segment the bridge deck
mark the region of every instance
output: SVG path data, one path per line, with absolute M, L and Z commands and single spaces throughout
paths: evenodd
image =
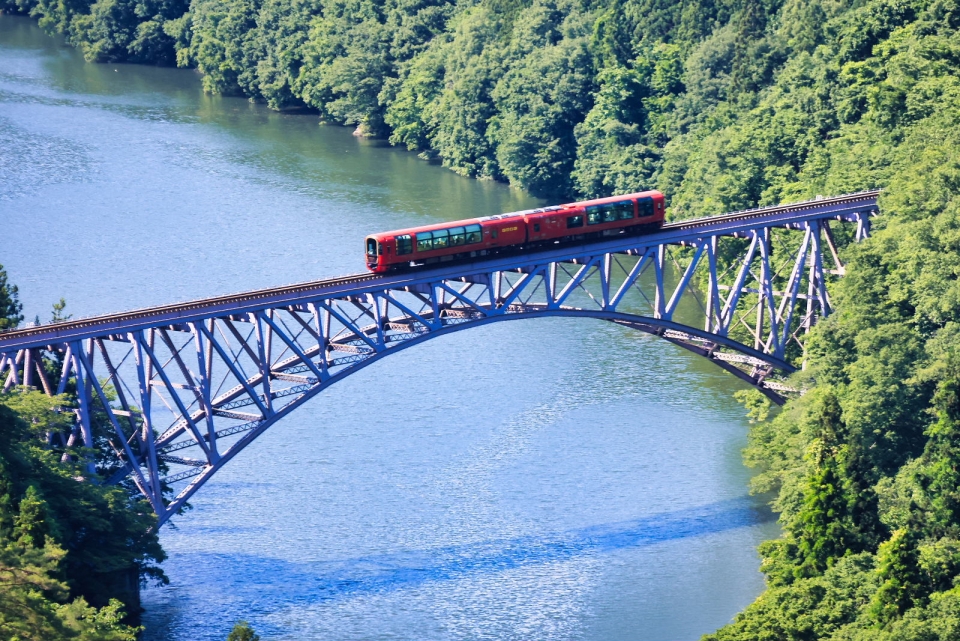
M 413 285 L 442 278 L 455 278 L 476 271 L 508 270 L 516 264 L 516 254 L 506 253 L 472 262 L 458 262 L 396 274 L 378 275 L 366 273 L 251 291 L 129 311 L 77 319 L 55 324 L 12 330 L 0 334 L 0 351 L 42 347 L 112 333 L 122 333 L 159 325 L 188 322 L 210 317 L 246 313 L 293 303 L 310 298 L 364 293 Z M 665 224 L 660 230 L 643 236 L 644 242 L 650 245 L 680 244 L 694 240 L 699 236 L 734 235 L 752 227 L 790 226 L 834 214 L 838 220 L 849 220 L 865 211 L 875 213 L 878 189 L 842 196 L 735 212 L 722 215 Z M 584 255 L 585 251 L 600 253 L 613 253 L 631 250 L 637 246 L 637 236 L 621 236 L 608 239 L 571 243 L 525 255 L 547 263 Z

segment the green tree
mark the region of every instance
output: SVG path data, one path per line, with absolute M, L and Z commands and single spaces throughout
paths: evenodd
M 76 481 L 77 469 L 44 449 L 28 421 L 21 418 L 4 404 L 12 395 L 0 396 L 0 636 L 12 639 L 54 641 L 77 639 L 88 641 L 134 641 L 137 631 L 121 622 L 124 616 L 123 606 L 96 578 L 122 564 L 136 569 L 136 559 L 162 559 L 158 544 L 152 551 L 148 543 L 156 537 L 143 530 L 133 531 L 122 523 L 133 520 L 140 529 L 146 524 L 141 517 L 129 514 L 128 500 L 124 497 L 121 504 L 109 505 L 102 500 L 107 497 L 121 498 L 116 490 Z M 100 609 L 89 606 L 87 598 L 102 602 Z M 67 507 L 69 502 L 81 502 L 87 505 Z M 15 392 L 34 397 L 38 392 Z M 107 531 L 121 525 L 122 531 Z M 21 403 L 20 407 L 29 407 L 32 403 Z
M 803 507 L 797 516 L 792 528 L 798 541 L 798 554 L 800 562 L 797 572 L 802 575 L 818 575 L 831 566 L 850 549 L 850 525 L 845 522 L 847 515 L 847 499 L 843 491 L 843 481 L 837 470 L 836 460 L 831 459 L 823 462 L 810 477 L 804 492 L 805 498 Z
M 50 543 L 70 552 L 58 563 L 71 592 L 97 607 L 108 606 L 112 597 L 119 596 L 129 576 L 145 580 L 166 581 L 157 564 L 165 559 L 155 528 L 156 518 L 144 500 L 134 498 L 123 488 L 76 481 L 85 474 L 82 461 L 62 462 L 59 453 L 45 447 L 38 434 L 63 425 L 63 414 L 50 398 L 37 391 L 20 391 L 0 396 L 0 488 L 5 494 L 0 500 L 0 533 L 24 546 L 42 547 Z M 8 403 L 24 413 L 13 412 Z M 125 598 L 131 599 L 136 595 L 124 594 Z
M 14 328 L 23 320 L 22 309 L 22 305 L 19 300 L 19 291 L 17 286 L 9 282 L 8 275 L 2 265 L 0 265 L 0 330 Z
M 885 624 L 900 616 L 915 604 L 924 592 L 924 583 L 919 564 L 919 554 L 916 543 L 916 531 L 907 529 L 896 530 L 889 540 L 881 544 L 877 553 L 878 565 L 877 570 L 881 583 L 870 604 L 870 613 L 880 624 Z
M 204 89 L 212 93 L 232 95 L 245 92 L 253 97 L 258 96 L 254 62 L 250 55 L 257 36 L 256 19 L 260 4 L 258 0 L 197 0 L 191 4 L 191 37 L 189 55 L 178 54 L 179 59 L 192 61 L 203 75 L 202 80 Z
M 929 438 L 914 477 L 923 498 L 921 505 L 914 509 L 914 513 L 922 524 L 924 534 L 939 536 L 957 533 L 960 527 L 960 459 L 960 385 L 957 378 L 952 377 L 940 383 L 934 401 L 939 420 L 928 429 L 927 434 Z
M 573 192 L 570 176 L 576 157 L 575 125 L 584 117 L 590 106 L 587 99 L 592 89 L 590 58 L 585 39 L 568 39 L 551 47 L 547 35 L 540 46 L 526 55 L 498 82 L 491 95 L 498 114 L 491 119 L 488 137 L 495 149 L 495 156 L 500 169 L 510 182 L 541 196 L 565 196 Z M 530 31 L 542 31 L 544 26 L 535 24 Z M 526 16 L 521 16 L 515 25 L 520 28 Z M 521 38 L 525 45 L 531 38 Z
M 592 108 L 582 121 L 574 127 L 578 151 L 571 177 L 578 191 L 589 196 L 597 196 L 635 191 L 653 185 L 653 176 L 661 156 L 659 151 L 645 144 L 644 130 L 648 122 L 645 101 L 651 94 L 649 68 L 631 68 L 612 66 L 601 71 L 596 78 L 599 85 Z
M 425 120 L 430 148 L 443 164 L 462 175 L 491 178 L 496 178 L 501 176 L 494 154 L 494 149 L 487 135 L 490 121 L 496 113 L 491 94 L 497 82 L 503 73 L 504 53 L 499 34 L 502 19 L 488 6 L 481 4 L 466 10 L 451 22 L 450 43 L 437 42 L 436 46 L 444 48 L 443 89 L 426 106 Z M 411 64 L 416 65 L 418 59 L 414 58 Z
M 38 548 L 5 543 L 0 546 L 0 634 L 5 639 L 24 641 L 135 641 L 139 629 L 124 625 L 122 605 L 115 600 L 99 610 L 89 606 L 82 597 L 69 601 L 67 585 L 55 577 L 60 573 L 59 565 L 66 552 L 53 544 Z
M 234 626 L 227 638 L 227 641 L 260 641 L 260 636 L 256 634 L 252 627 L 245 621 L 239 621 Z
M 66 303 L 65 298 L 61 297 L 59 302 L 53 304 L 51 322 L 54 323 L 63 322 L 72 318 L 72 314 L 65 314 Z
M 303 46 L 304 66 L 298 82 L 298 90 L 307 104 L 320 110 L 324 118 L 334 122 L 358 126 L 358 132 L 367 135 L 383 135 L 387 133 L 383 124 L 384 112 L 379 97 L 390 69 L 389 44 L 389 33 L 384 27 L 384 8 L 379 0 L 328 0 L 323 6 L 322 16 L 312 22 L 310 31 Z

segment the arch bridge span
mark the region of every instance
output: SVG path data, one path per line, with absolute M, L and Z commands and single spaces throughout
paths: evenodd
M 42 388 L 48 395 L 77 390 L 76 424 L 70 434 L 48 436 L 65 447 L 93 446 L 97 429 L 108 431 L 117 459 L 109 465 L 109 483 L 133 483 L 164 523 L 229 460 L 272 425 L 331 384 L 392 353 L 442 335 L 493 322 L 558 316 L 596 318 L 652 334 L 703 356 L 780 403 L 792 390 L 776 378 L 792 371 L 803 353 L 803 338 L 818 318 L 831 312 L 826 280 L 843 274 L 835 237 L 857 242 L 869 236 L 871 217 L 877 214 L 877 190 L 670 224 L 656 232 L 638 236 L 621 235 L 561 245 L 532 253 L 505 253 L 476 262 L 440 264 L 416 271 L 378 276 L 363 274 L 16 330 L 0 334 L 0 380 L 5 390 L 22 385 Z M 63 366 L 56 378 L 40 362 L 52 357 Z

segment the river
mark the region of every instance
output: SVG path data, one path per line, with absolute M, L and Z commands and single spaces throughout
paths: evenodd
M 195 496 L 192 509 L 161 532 L 170 584 L 143 592 L 145 641 L 222 641 L 236 619 L 248 619 L 266 641 L 507 640 L 665 641 L 693 640 L 727 622 L 763 589 L 755 546 L 778 531 L 761 502 L 746 495 L 749 472 L 739 460 L 749 424 L 732 395 L 742 384 L 705 361 L 657 339 L 597 320 L 544 319 L 479 327 L 406 350 L 335 385 L 259 438 Z M 353 138 L 349 129 L 318 125 L 316 115 L 275 113 L 243 99 L 205 96 L 193 71 L 114 64 L 96 66 L 25 18 L 0 15 L 0 261 L 18 286 L 28 319 L 49 320 L 51 304 L 63 296 L 76 317 L 362 271 L 362 237 L 373 231 L 518 209 L 540 202 L 502 184 L 466 179 L 380 142 Z

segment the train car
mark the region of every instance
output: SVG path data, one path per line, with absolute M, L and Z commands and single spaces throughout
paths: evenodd
M 531 250 L 561 243 L 643 231 L 658 228 L 664 221 L 664 196 L 655 190 L 561 205 L 374 234 L 366 238 L 366 265 L 373 273 L 383 273 L 457 260 L 487 256 L 505 251 Z

